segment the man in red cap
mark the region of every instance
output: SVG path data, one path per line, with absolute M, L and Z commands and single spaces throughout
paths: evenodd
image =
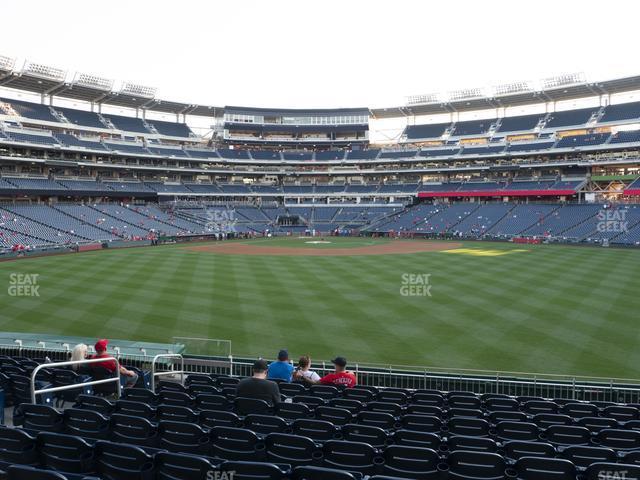
M 91 357 L 92 359 L 107 358 L 114 356 L 109 354 L 107 352 L 108 339 L 100 339 L 95 344 L 95 348 L 96 354 Z M 120 366 L 120 376 L 127 377 L 125 387 L 132 387 L 137 383 L 138 375 L 133 371 L 129 370 L 122 366 Z M 102 367 L 110 373 L 115 375 L 116 369 L 116 362 L 112 360 L 104 360 L 106 361 L 90 364 L 90 367 Z

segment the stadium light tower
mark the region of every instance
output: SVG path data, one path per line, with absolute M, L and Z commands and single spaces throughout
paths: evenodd
M 521 81 L 505 84 L 497 85 L 493 87 L 494 95 L 497 96 L 524 93 L 533 91 L 532 83 L 528 81 Z
M 406 106 L 413 106 L 417 105 L 426 104 L 440 103 L 440 98 L 439 94 L 433 93 L 429 94 L 411 95 L 406 97 Z
M 28 61 L 25 62 L 22 72 L 30 75 L 59 82 L 63 82 L 65 80 L 67 72 L 64 70 L 46 65 Z
M 145 98 L 154 99 L 156 92 L 156 88 L 133 83 L 131 82 L 124 82 L 124 83 L 120 91 L 121 94 L 140 97 Z
M 565 86 L 581 84 L 586 83 L 586 78 L 584 73 L 581 72 L 577 73 L 573 73 L 550 77 L 545 78 L 541 80 L 543 90 L 556 88 Z
M 0 56 L 0 70 L 5 71 L 10 71 L 14 68 L 16 60 L 17 59 L 1 55 Z
M 449 101 L 451 102 L 476 98 L 482 98 L 484 95 L 482 88 L 467 88 L 463 89 L 455 90 L 448 92 Z
M 107 92 L 111 91 L 114 81 L 112 80 L 89 74 L 82 73 L 76 72 L 72 81 L 72 85 L 82 86 L 99 90 Z

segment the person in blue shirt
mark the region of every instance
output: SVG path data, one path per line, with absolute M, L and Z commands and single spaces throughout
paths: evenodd
M 288 351 L 283 349 L 278 354 L 278 360 L 270 364 L 268 370 L 267 378 L 270 380 L 282 380 L 286 382 L 291 382 L 294 368 L 289 361 Z

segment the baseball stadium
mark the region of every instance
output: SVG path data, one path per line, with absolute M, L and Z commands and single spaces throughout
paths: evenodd
M 382 107 L 343 105 L 330 108 L 295 106 L 250 106 L 184 102 L 162 96 L 154 87 L 81 71 L 0 52 L 0 282 L 0 480 L 589 480 L 640 479 L 640 331 L 633 318 L 640 309 L 640 74 L 594 78 L 578 73 L 407 97 L 404 103 Z M 189 75 L 179 77 L 180 88 L 190 89 Z M 0 49 L 21 51 L 9 42 Z

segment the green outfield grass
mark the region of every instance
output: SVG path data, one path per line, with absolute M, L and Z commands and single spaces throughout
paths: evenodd
M 168 343 L 174 335 L 231 339 L 234 354 L 274 356 L 277 350 L 286 346 L 293 357 L 306 352 L 321 360 L 340 353 L 352 361 L 532 372 L 639 378 L 640 361 L 640 251 L 568 246 L 518 246 L 509 244 L 469 242 L 460 251 L 378 256 L 230 256 L 186 250 L 182 245 L 91 252 L 0 263 L 0 326 L 1 330 L 122 338 Z M 7 295 L 11 273 L 38 273 L 39 297 L 14 297 Z M 404 274 L 430 274 L 431 296 L 402 296 L 401 291 Z M 356 246 L 385 240 L 330 238 L 333 243 L 315 248 Z M 260 244 L 313 247 L 298 238 L 259 240 Z

